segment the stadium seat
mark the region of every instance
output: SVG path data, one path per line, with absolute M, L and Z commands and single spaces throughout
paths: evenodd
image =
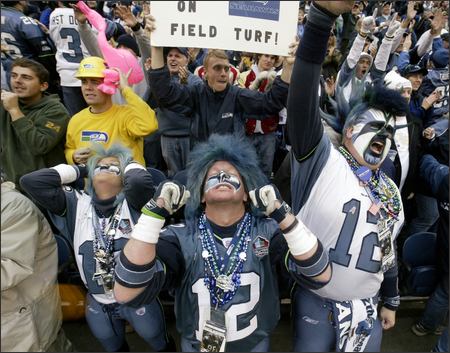
M 408 294 L 419 296 L 429 296 L 433 291 L 437 282 L 436 255 L 436 234 L 428 232 L 420 232 L 410 236 L 404 241 L 402 256 L 402 261 L 407 271 L 406 280 Z

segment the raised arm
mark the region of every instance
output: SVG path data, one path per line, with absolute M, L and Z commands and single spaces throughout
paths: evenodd
M 128 79 L 129 73 L 126 75 L 119 70 L 120 76 L 120 82 L 119 86 L 122 94 L 126 101 L 129 112 L 128 116 L 122 120 L 122 124 L 121 129 L 127 132 L 128 135 L 134 137 L 143 137 L 148 135 L 157 130 L 158 124 L 155 113 L 146 102 L 133 92 L 133 91 L 128 85 Z
M 155 186 L 153 182 L 151 174 L 147 171 L 145 167 L 140 164 L 136 162 L 131 162 L 125 167 L 124 172 L 124 188 L 123 190 L 128 203 L 135 209 L 139 210 L 152 198 L 155 191 Z
M 171 79 L 169 71 L 164 64 L 163 47 L 156 47 L 152 46 L 151 51 L 152 55 L 151 66 L 151 70 L 148 71 L 148 81 L 153 95 L 158 103 L 158 106 L 162 108 L 172 108 L 175 104 L 180 104 L 188 106 L 192 106 L 193 102 L 190 88 L 193 89 L 199 85 L 181 85 L 174 82 Z
M 339 72 L 337 79 L 337 86 L 345 86 L 348 82 L 353 76 L 352 74 L 354 69 L 357 64 L 366 42 L 366 37 L 372 33 L 375 27 L 375 17 L 376 9 L 374 15 L 366 17 L 361 21 L 361 29 L 354 40 L 350 50 Z
M 242 88 L 239 92 L 237 99 L 240 109 L 250 116 L 257 119 L 269 117 L 276 114 L 286 106 L 286 101 L 289 89 L 289 85 L 279 77 L 276 77 L 270 90 L 264 93 L 259 91 Z
M 80 11 L 76 5 L 71 5 L 74 11 L 74 15 L 78 23 L 78 30 L 81 39 L 83 43 L 88 51 L 90 55 L 104 58 L 98 45 L 97 37 L 90 25 L 88 24 L 87 19 L 83 12 Z
M 123 5 L 118 5 L 115 9 L 115 13 L 132 31 L 138 45 L 142 60 L 144 63 L 147 58 L 151 57 L 151 51 L 149 36 L 146 35 L 141 24 L 134 15 L 131 10 L 131 7 Z
M 123 250 L 119 261 L 115 268 L 116 280 L 114 288 L 114 293 L 118 302 L 129 302 L 138 297 L 146 296 L 144 292 L 147 287 L 155 287 L 150 291 L 154 295 L 154 288 L 162 288 L 161 280 L 165 281 L 161 276 L 161 265 L 156 258 L 156 250 L 161 230 L 165 222 L 165 218 L 180 208 L 186 201 L 189 196 L 189 192 L 181 185 L 175 182 L 166 181 L 159 186 L 154 196 L 142 209 L 142 214 L 134 228 L 130 239 Z
M 81 167 L 61 164 L 51 168 L 44 168 L 24 175 L 20 180 L 20 185 L 25 192 L 42 207 L 47 210 L 56 215 L 62 215 L 65 213 L 67 204 L 64 190 L 61 186 L 69 184 L 75 181 L 79 178 L 84 178 L 87 174 L 86 167 Z
M 320 82 L 321 66 L 326 54 L 328 40 L 334 21 L 339 14 L 351 10 L 352 1 L 344 1 L 336 2 L 330 1 L 328 2 L 315 2 L 311 7 L 303 37 L 296 55 L 297 58 L 294 65 L 288 97 L 287 110 L 287 119 L 289 138 L 291 142 L 295 157 L 299 160 L 304 159 L 318 145 L 323 133 L 323 128 L 319 114 L 319 98 L 318 91 Z
M 393 42 L 396 33 L 400 26 L 400 22 L 395 20 L 396 14 L 394 14 L 388 26 L 388 28 L 385 34 L 379 49 L 378 48 L 377 54 L 374 61 L 374 68 L 380 72 L 385 72 L 390 55 Z
M 391 53 L 394 53 L 400 44 L 402 38 L 404 34 L 410 25 L 412 20 L 415 18 L 417 12 L 414 7 L 415 7 L 415 2 L 411 1 L 409 3 L 408 1 L 406 16 L 401 23 L 399 30 L 396 32 L 393 41 L 391 49 Z

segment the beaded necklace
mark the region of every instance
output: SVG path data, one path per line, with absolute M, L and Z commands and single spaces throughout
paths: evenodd
M 214 236 L 204 212 L 199 219 L 198 224 L 201 236 L 202 253 L 202 257 L 204 261 L 204 267 L 205 273 L 204 282 L 210 293 L 212 303 L 217 307 L 222 306 L 232 300 L 241 283 L 240 276 L 245 260 L 246 262 L 248 245 L 251 239 L 250 234 L 253 217 L 250 213 L 246 213 L 237 230 L 226 252 L 225 258 L 220 256 Z
M 396 189 L 395 185 L 392 180 L 385 175 L 385 173 L 380 170 L 372 172 L 370 178 L 365 178 L 361 177 L 361 169 L 369 168 L 365 167 L 361 167 L 351 154 L 342 146 L 340 146 L 339 151 L 345 158 L 354 174 L 357 176 L 360 181 L 369 191 L 372 199 L 375 204 L 381 202 L 382 206 L 389 216 L 397 220 L 398 220 L 398 216 L 401 210 L 400 196 Z
M 116 208 L 112 217 L 106 217 L 98 208 L 93 205 L 92 213 L 94 222 L 94 236 L 93 247 L 94 257 L 98 264 L 101 271 L 107 274 L 114 272 L 115 263 L 114 254 L 114 239 L 120 219 L 121 203 Z M 102 217 L 101 225 L 97 213 Z

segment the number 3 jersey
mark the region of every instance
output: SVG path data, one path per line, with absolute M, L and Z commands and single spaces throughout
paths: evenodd
M 275 274 L 271 264 L 274 260 L 274 256 L 269 255 L 269 246 L 276 234 L 280 235 L 277 224 L 272 220 L 254 217 L 250 235 L 250 240 L 246 253 L 246 257 L 241 274 L 241 283 L 232 300 L 221 307 L 225 312 L 227 351 L 249 351 L 254 347 L 274 329 L 280 318 L 278 288 Z M 201 234 L 193 222 L 187 226 L 183 224 L 170 226 L 162 231 L 157 248 L 158 263 L 169 266 L 177 254 L 183 258 L 179 263 L 184 262 L 184 270 L 178 270 L 176 275 L 178 279 L 177 283 L 169 286 L 175 289 L 175 308 L 177 329 L 184 338 L 196 344 L 201 341 L 204 324 L 210 317 L 211 304 L 210 293 L 204 281 L 205 273 L 205 266 L 202 254 Z M 217 247 L 220 256 L 224 256 L 227 248 L 218 240 Z M 165 281 L 171 281 L 169 269 L 165 273 Z M 178 244 L 178 249 L 172 246 Z
M 50 14 L 49 29 L 49 34 L 57 49 L 55 57 L 57 62 L 57 67 L 56 67 L 61 79 L 61 85 L 67 87 L 72 87 L 81 86 L 81 81 L 75 77 L 75 73 L 78 69 L 80 63 L 84 57 L 90 56 L 88 51 L 80 38 L 77 26 L 77 22 L 74 15 L 74 10 L 71 8 L 57 8 Z
M 319 144 L 310 157 L 299 163 L 292 154 L 291 159 L 292 170 L 291 185 L 294 214 L 315 234 L 329 252 L 329 256 L 332 263 L 332 277 L 329 283 L 320 288 L 312 291 L 321 296 L 339 301 L 374 297 L 378 292 L 384 277 L 381 268 L 381 250 L 379 245 L 377 222 L 379 215 L 374 216 L 369 210 L 372 206 L 372 202 L 366 189 L 359 182 L 344 157 L 332 146 L 328 137 L 324 134 Z M 399 215 L 399 221 L 395 222 L 392 232 L 394 239 L 399 232 L 404 220 L 403 209 Z

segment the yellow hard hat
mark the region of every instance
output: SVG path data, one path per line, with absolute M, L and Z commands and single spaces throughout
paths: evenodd
M 107 68 L 103 59 L 99 57 L 92 56 L 86 58 L 81 61 L 77 72 L 76 73 L 75 77 L 80 78 L 86 77 L 93 78 L 103 78 L 104 74 L 103 71 Z

